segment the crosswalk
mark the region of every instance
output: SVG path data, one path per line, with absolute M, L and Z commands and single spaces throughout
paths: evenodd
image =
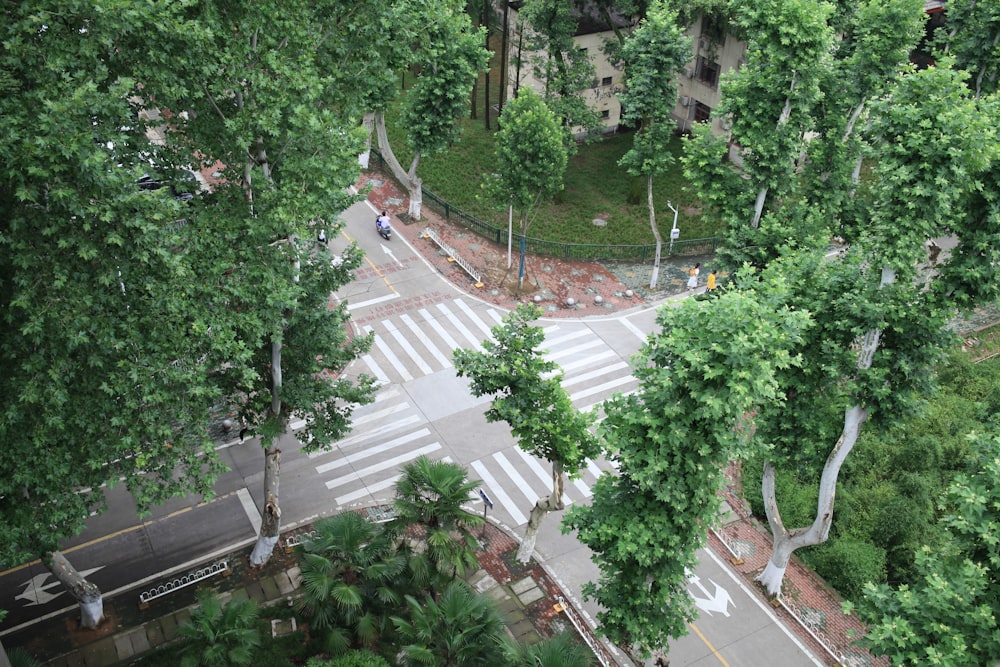
M 441 442 L 434 427 L 408 392 L 406 383 L 453 368 L 452 353 L 457 348 L 475 349 L 491 336 L 490 328 L 502 321 L 503 313 L 497 309 L 457 298 L 377 321 L 362 330 L 374 336 L 373 348 L 361 361 L 364 370 L 383 384 L 374 403 L 355 409 L 352 435 L 339 442 L 333 451 L 313 454 L 311 463 L 339 509 L 390 500 L 403 465 L 423 455 L 436 460 L 452 460 L 453 456 L 464 461 L 471 479 L 481 480 L 483 490 L 493 500 L 495 517 L 513 527 L 524 525 L 535 502 L 551 492 L 551 464 L 521 451 L 512 440 L 499 451 L 453 451 Z M 563 384 L 577 409 L 593 410 L 614 393 L 629 393 L 638 385 L 627 362 L 600 336 L 584 323 L 569 320 L 543 322 L 545 358 L 557 363 L 563 371 Z M 595 480 L 612 466 L 605 461 L 589 462 L 580 479 L 566 482 L 563 501 L 567 505 L 590 498 Z M 441 382 L 455 381 L 453 373 L 441 375 Z M 623 326 L 624 335 L 633 335 Z
M 357 409 L 353 434 L 338 443 L 334 451 L 309 454 L 312 465 L 333 497 L 336 509 L 385 502 L 394 496 L 393 488 L 401 473 L 402 466 L 420 456 L 440 460 L 451 461 L 432 429 L 398 386 L 384 387 L 373 404 Z M 548 462 L 542 461 L 513 446 L 485 455 L 467 464 L 470 479 L 481 480 L 483 489 L 494 502 L 493 512 L 497 518 L 511 526 L 524 525 L 534 502 L 551 491 L 551 475 Z M 612 469 L 608 463 L 590 461 L 581 478 L 567 482 L 563 499 L 567 506 L 590 497 L 591 487 L 603 470 Z

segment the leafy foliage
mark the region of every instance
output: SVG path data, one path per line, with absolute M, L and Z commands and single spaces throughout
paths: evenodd
M 407 590 L 406 557 L 396 549 L 395 542 L 380 526 L 353 512 L 346 512 L 316 521 L 315 536 L 303 542 L 300 560 L 303 593 L 299 607 L 309 617 L 313 627 L 322 632 L 327 650 L 339 653 L 351 648 L 374 648 L 392 637 L 392 625 L 388 618 L 403 606 L 402 596 Z
M 466 469 L 455 463 L 434 460 L 421 456 L 403 466 L 402 473 L 395 486 L 396 494 L 394 501 L 396 517 L 388 528 L 393 535 L 400 535 L 410 527 L 419 527 L 427 549 L 424 554 L 411 554 L 410 568 L 417 574 L 417 581 L 429 578 L 432 586 L 451 579 L 477 564 L 475 553 L 477 546 L 472 530 L 483 525 L 483 517 L 463 509 L 462 504 L 468 502 L 479 481 L 468 479 Z M 429 561 L 426 565 L 419 563 L 425 556 Z M 418 576 L 422 572 L 427 573 L 428 577 Z
M 585 595 L 598 601 L 602 608 L 598 615 L 602 632 L 618 645 L 635 646 L 645 652 L 664 644 L 668 637 L 686 634 L 685 622 L 694 616 L 691 602 L 685 591 L 688 570 L 695 566 L 695 552 L 705 540 L 705 523 L 713 520 L 719 502 L 716 494 L 725 462 L 748 451 L 753 438 L 755 411 L 766 405 L 779 404 L 784 397 L 778 381 L 781 371 L 799 363 L 793 351 L 810 323 L 807 313 L 794 311 L 782 303 L 787 294 L 779 280 L 768 278 L 763 286 L 748 271 L 739 277 L 738 286 L 709 301 L 688 300 L 674 308 L 664 308 L 659 314 L 660 332 L 652 334 L 635 361 L 639 392 L 607 403 L 600 433 L 620 467 L 618 476 L 604 476 L 597 482 L 592 506 L 571 508 L 563 524 L 564 530 L 578 530 L 580 540 L 591 549 L 601 572 L 600 583 L 585 586 Z
M 255 603 L 250 599 L 232 600 L 223 606 L 217 594 L 209 589 L 199 592 L 199 607 L 192 612 L 190 621 L 178 627 L 178 634 L 190 642 L 182 649 L 181 667 L 235 667 L 251 664 L 261 641 L 257 623 L 259 611 Z
M 997 624 L 997 570 L 1000 565 L 997 512 L 1000 502 L 994 481 L 1000 472 L 1000 436 L 993 432 L 975 436 L 973 443 L 975 453 L 968 472 L 956 476 L 943 501 L 946 512 L 941 522 L 947 540 L 937 550 L 926 547 L 917 552 L 916 562 L 919 578 L 912 584 L 893 589 L 886 585 L 868 585 L 857 609 L 870 625 L 867 641 L 875 654 L 887 655 L 898 665 L 945 665 L 968 666 L 988 664 L 1000 657 L 1000 628 Z
M 451 583 L 438 598 L 429 595 L 421 601 L 407 595 L 408 618 L 396 617 L 392 618 L 402 641 L 403 664 L 411 666 L 430 665 L 437 667 L 474 667 L 495 663 L 504 638 L 504 620 L 492 598 L 478 595 L 464 582 L 459 580 Z

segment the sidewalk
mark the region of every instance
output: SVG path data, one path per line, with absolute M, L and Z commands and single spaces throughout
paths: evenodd
M 178 627 L 190 619 L 196 590 L 210 588 L 219 592 L 223 602 L 233 599 L 253 599 L 261 608 L 294 604 L 300 584 L 300 570 L 290 549 L 283 549 L 309 531 L 309 526 L 302 526 L 284 534 L 269 564 L 259 572 L 246 566 L 247 548 L 240 549 L 212 562 L 229 561 L 228 571 L 206 579 L 202 584 L 179 589 L 155 601 L 143 610 L 139 605 L 139 590 L 105 600 L 107 619 L 98 632 L 73 632 L 76 610 L 4 638 L 6 648 L 23 647 L 34 657 L 53 667 L 107 667 L 131 663 L 148 652 L 168 645 L 178 638 Z M 531 644 L 565 630 L 584 629 L 581 640 L 607 655 L 576 611 L 566 601 L 566 596 L 536 560 L 522 566 L 513 559 L 519 542 L 496 525 L 487 524 L 480 540 L 483 550 L 477 554 L 481 568 L 466 578 L 475 590 L 496 600 L 507 621 L 508 635 L 520 642 Z M 272 622 L 272 637 L 303 631 L 301 617 Z M 161 586 L 164 582 L 150 586 L 149 591 Z

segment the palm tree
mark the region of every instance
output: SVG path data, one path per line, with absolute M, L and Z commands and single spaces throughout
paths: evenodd
M 590 648 L 580 642 L 572 633 L 563 632 L 552 637 L 532 645 L 520 644 L 513 644 L 510 656 L 510 667 L 592 667 L 595 663 L 594 655 Z
M 437 600 L 430 594 L 421 602 L 410 596 L 406 597 L 410 619 L 393 617 L 402 644 L 403 666 L 433 665 L 437 667 L 476 667 L 504 664 L 502 656 L 505 639 L 505 626 L 504 619 L 492 598 L 476 594 L 464 581 L 456 580 L 449 585 Z
M 309 616 L 313 627 L 325 633 L 326 649 L 332 653 L 341 653 L 351 648 L 375 648 L 393 628 L 388 617 L 402 608 L 404 594 L 409 590 L 405 575 L 407 562 L 405 556 L 396 550 L 394 541 L 380 526 L 353 512 L 346 512 L 315 522 L 315 537 L 303 541 L 300 562 L 303 593 L 299 603 L 300 609 Z
M 211 590 L 204 590 L 198 593 L 199 607 L 192 612 L 190 620 L 178 628 L 178 634 L 188 640 L 181 653 L 181 667 L 234 667 L 250 664 L 261 639 L 257 624 L 259 611 L 255 603 L 250 599 L 233 600 L 224 606 L 216 592 Z
M 390 531 L 398 535 L 413 525 L 423 529 L 426 552 L 415 554 L 411 566 L 419 575 L 422 557 L 429 559 L 429 567 L 450 579 L 464 573 L 466 568 L 475 568 L 477 564 L 475 553 L 478 545 L 471 531 L 484 525 L 484 518 L 462 508 L 462 504 L 469 501 L 474 489 L 480 484 L 479 480 L 468 480 L 466 469 L 459 465 L 443 461 L 436 461 L 422 456 L 405 465 L 395 487 L 396 497 L 394 504 L 397 517 L 390 526 Z

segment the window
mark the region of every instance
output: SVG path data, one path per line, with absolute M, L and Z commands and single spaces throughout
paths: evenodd
M 601 115 L 602 119 L 609 119 L 610 117 L 610 110 L 606 109 L 601 111 Z
M 710 107 L 700 102 L 695 101 L 695 107 L 693 120 L 696 122 L 708 121 L 710 119 L 711 111 Z
M 608 86 L 612 85 L 612 77 L 604 77 L 602 80 L 602 86 Z
M 702 56 L 698 56 L 696 63 L 695 78 L 714 89 L 718 86 L 720 71 L 720 65 L 716 62 L 710 61 Z

